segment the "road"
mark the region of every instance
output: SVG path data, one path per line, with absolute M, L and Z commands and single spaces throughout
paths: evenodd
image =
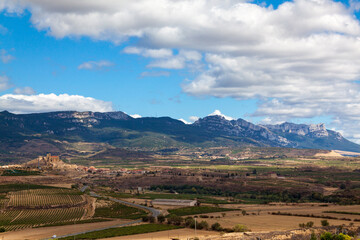
M 135 224 L 140 223 L 142 222 L 141 218 L 140 220 L 137 220 L 122 224 L 118 225 L 111 226 L 102 228 L 99 228 L 88 231 L 79 232 L 66 235 L 58 236 L 56 236 L 56 238 L 60 238 L 73 236 L 81 234 L 83 234 L 96 231 L 104 230 L 114 228 L 122 227 L 131 225 Z M 151 216 L 156 217 L 160 215 L 161 213 L 159 210 L 149 207 L 133 203 L 128 202 L 121 200 L 113 198 L 108 198 L 109 200 L 123 204 L 142 209 L 150 212 L 151 214 Z M 105 197 L 97 194 L 98 193 L 91 192 L 90 191 L 90 196 L 95 197 Z M 54 238 L 49 238 L 45 240 L 49 240 Z

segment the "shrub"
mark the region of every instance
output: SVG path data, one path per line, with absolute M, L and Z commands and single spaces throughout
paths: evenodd
M 159 223 L 163 223 L 165 220 L 165 216 L 161 215 L 160 214 L 157 218 L 157 219 Z
M 238 224 L 234 226 L 233 231 L 236 232 L 245 232 L 250 230 L 246 227 L 247 226 L 241 224 Z
M 324 232 L 322 235 L 321 233 L 320 240 L 332 240 L 333 239 L 333 235 L 329 232 Z
M 217 222 L 211 225 L 211 229 L 215 231 L 221 231 L 222 229 L 221 225 Z
M 150 216 L 149 218 L 149 222 L 152 223 L 154 223 L 156 219 L 154 218 L 156 217 Z
M 310 221 L 306 223 L 306 227 L 309 228 L 313 227 L 314 226 L 314 222 Z
M 195 220 L 191 217 L 187 217 L 185 220 L 185 226 L 187 227 L 194 228 L 195 226 Z
M 3 227 L 0 227 L 0 232 L 5 232 L 7 230 Z
M 200 229 L 205 229 L 205 230 L 209 228 L 209 226 L 207 222 L 205 221 L 201 221 L 201 222 L 197 224 L 197 228 Z
M 329 226 L 329 222 L 326 220 L 321 220 L 321 225 L 324 226 Z
M 143 217 L 142 218 L 143 223 L 144 222 L 148 222 L 149 220 L 149 216 L 145 216 Z
M 341 233 L 333 238 L 335 239 L 333 240 L 351 240 L 352 238 L 348 235 L 346 235 L 342 233 Z
M 182 221 L 183 223 L 183 218 L 179 216 L 173 215 L 171 215 L 167 218 L 168 224 L 181 225 Z
M 317 240 L 316 234 L 313 232 L 312 232 L 310 240 Z

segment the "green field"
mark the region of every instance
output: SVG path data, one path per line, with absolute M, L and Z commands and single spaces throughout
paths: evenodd
M 212 198 L 211 196 L 205 196 L 202 194 L 182 194 L 158 193 L 151 193 L 139 194 L 119 193 L 109 193 L 111 194 L 105 193 L 108 195 L 115 198 L 132 198 L 147 199 L 151 200 L 156 199 L 189 199 L 193 200 L 196 199 L 200 202 L 202 203 L 217 204 L 226 204 L 230 203 L 229 201 Z
M 89 233 L 63 238 L 59 238 L 59 240 L 85 239 L 94 239 L 107 238 L 119 236 L 125 236 L 137 234 L 148 233 L 162 231 L 177 229 L 182 228 L 182 227 L 170 225 L 156 224 L 145 224 L 143 225 L 131 226 L 127 227 L 115 228 L 98 231 L 96 231 Z
M 112 203 L 110 206 L 106 207 L 96 208 L 94 216 L 95 217 L 117 218 L 126 219 L 138 219 L 148 215 L 146 211 L 137 208 L 131 207 L 118 203 Z
M 169 213 L 172 214 L 179 216 L 193 215 L 196 214 L 204 214 L 209 213 L 220 212 L 237 210 L 239 209 L 233 209 L 214 207 L 204 206 L 200 206 L 198 207 L 188 207 L 173 209 L 168 210 Z

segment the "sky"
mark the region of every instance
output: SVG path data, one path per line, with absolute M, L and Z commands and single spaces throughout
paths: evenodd
M 5 110 L 15 113 L 28 113 L 70 110 L 83 111 L 122 111 L 135 117 L 152 117 L 169 116 L 189 123 L 210 114 L 223 114 L 229 118 L 242 118 L 255 123 L 274 124 L 286 121 L 297 123 L 325 123 L 328 129 L 339 131 L 347 138 L 360 143 L 360 30 L 359 14 L 360 3 L 356 1 L 306 0 L 283 1 L 199 0 L 76 0 L 0 0 L 0 111 Z

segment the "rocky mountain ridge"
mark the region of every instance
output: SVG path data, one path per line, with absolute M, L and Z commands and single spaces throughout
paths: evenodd
M 3 146 L 0 151 L 14 151 L 27 143 L 37 141 L 48 144 L 54 144 L 62 150 L 61 142 L 85 142 L 106 144 L 116 147 L 145 148 L 158 149 L 172 147 L 207 147 L 222 146 L 241 147 L 246 146 L 304 148 L 339 150 L 360 152 L 360 146 L 342 137 L 340 133 L 326 129 L 325 124 L 315 124 L 307 125 L 303 124 L 285 123 L 274 125 L 257 125 L 242 119 L 228 120 L 219 115 L 208 116 L 200 119 L 192 124 L 185 124 L 181 121 L 166 117 L 154 118 L 150 117 L 134 118 L 122 112 L 108 112 L 104 113 L 94 112 L 78 112 L 72 111 L 29 114 L 13 114 L 5 111 L 0 113 L 0 144 Z

